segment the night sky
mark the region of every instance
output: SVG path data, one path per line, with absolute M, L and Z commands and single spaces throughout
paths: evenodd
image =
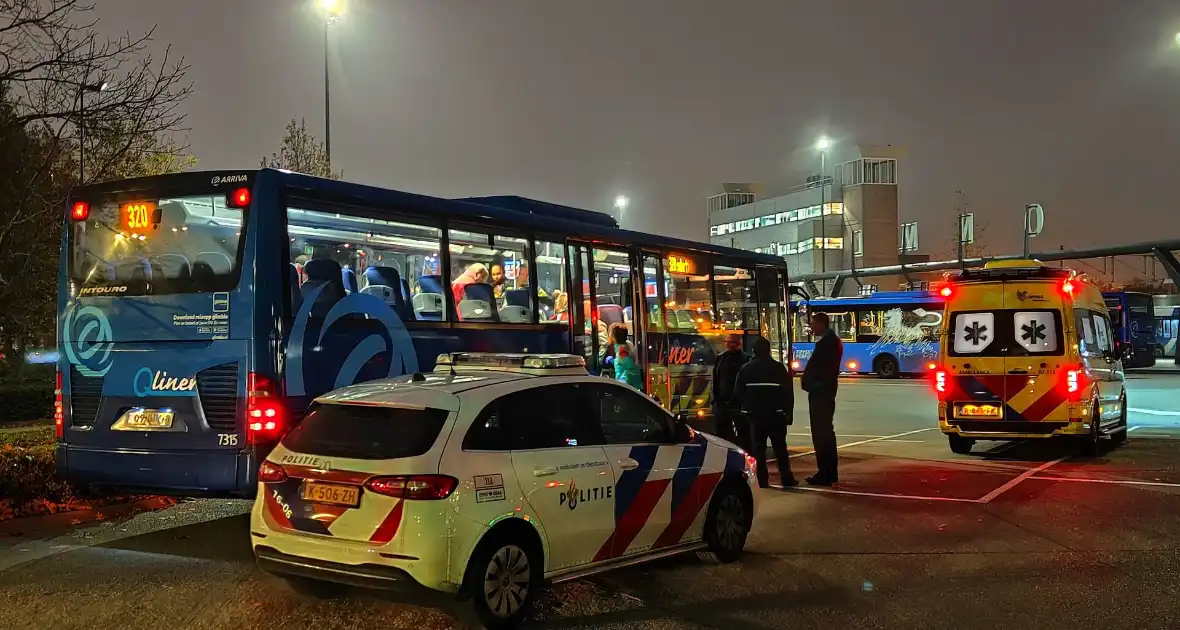
M 950 251 L 956 189 L 962 189 L 993 253 L 1017 252 L 1023 204 L 1037 201 L 1046 208 L 1047 227 L 1033 250 L 1180 236 L 1180 49 L 1171 38 L 1180 28 L 1180 5 L 1166 0 L 579 0 L 349 0 L 347 14 L 333 28 L 333 162 L 351 180 L 442 196 L 516 194 L 605 211 L 619 192 L 633 198 L 625 226 L 706 241 L 705 199 L 724 181 L 756 181 L 778 188 L 818 171 L 818 158 L 809 147 L 822 132 L 841 142 L 901 145 L 908 151 L 900 167 L 902 220 L 919 220 L 922 250 Z M 101 30 L 111 34 L 158 26 L 157 39 L 188 57 L 197 91 L 187 103 L 192 146 L 203 168 L 256 167 L 261 156 L 276 149 L 287 119 L 303 117 L 318 136 L 323 129 L 322 22 L 310 2 L 299 0 L 97 0 Z

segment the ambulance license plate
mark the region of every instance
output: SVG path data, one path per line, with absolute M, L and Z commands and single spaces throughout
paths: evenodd
M 991 404 L 966 404 L 960 403 L 955 405 L 954 414 L 956 418 L 978 418 L 999 419 L 1003 417 L 1002 409 L 999 405 Z
M 360 488 L 356 486 L 309 481 L 305 481 L 302 487 L 301 495 L 304 500 L 311 501 L 316 503 L 338 505 L 350 507 L 358 507 L 360 498 Z

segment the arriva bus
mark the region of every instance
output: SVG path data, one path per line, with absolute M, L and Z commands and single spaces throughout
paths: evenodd
M 1152 367 L 1155 363 L 1155 325 L 1154 302 L 1152 296 L 1145 293 L 1117 291 L 1103 293 L 1109 316 L 1114 328 L 1114 335 L 1125 355 L 1124 367 L 1131 368 Z
M 184 494 L 253 495 L 258 463 L 317 395 L 356 382 L 430 370 L 440 354 L 460 351 L 581 353 L 594 373 L 605 365 L 611 328 L 625 328 L 634 342 L 649 394 L 671 409 L 707 415 L 712 365 L 726 335 L 768 336 L 779 353 L 789 352 L 785 262 L 777 257 L 623 230 L 607 215 L 513 197 L 448 200 L 270 170 L 165 175 L 77 188 L 67 207 L 60 268 L 58 393 L 56 410 L 58 469 L 67 479 Z
M 1157 306 L 1153 307 L 1155 312 L 1155 325 L 1154 329 L 1156 341 L 1154 353 L 1157 358 L 1177 358 L 1177 339 L 1180 334 L 1180 306 Z
M 896 292 L 880 292 L 861 297 L 815 298 L 792 304 L 794 319 L 792 369 L 797 372 L 803 370 L 815 346 L 807 320 L 811 313 L 824 312 L 829 315 L 832 329 L 843 339 L 843 372 L 861 374 L 873 373 L 883 378 L 895 378 L 902 375 L 925 374 L 938 357 L 938 336 L 943 317 L 944 298 L 934 291 L 900 291 Z

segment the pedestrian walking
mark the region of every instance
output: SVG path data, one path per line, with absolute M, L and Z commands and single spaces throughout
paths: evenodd
M 796 486 L 797 482 L 791 471 L 786 443 L 788 428 L 792 423 L 792 414 L 794 399 L 793 384 L 789 370 L 780 362 L 771 357 L 771 344 L 766 338 L 760 337 L 754 341 L 754 358 L 742 367 L 737 378 L 735 389 L 750 440 L 750 451 L 757 461 L 757 476 L 760 487 L 765 488 L 769 486 L 769 476 L 767 464 L 767 441 L 769 441 L 776 458 L 781 481 L 784 487 Z
M 828 486 L 838 482 L 837 455 L 837 445 L 834 430 L 834 417 L 839 375 L 843 349 L 841 338 L 831 329 L 829 317 L 826 313 L 818 312 L 812 315 L 810 321 L 812 336 L 818 338 L 801 379 L 802 388 L 808 392 L 810 427 L 817 464 L 817 473 L 805 480 L 811 485 Z
M 713 417 L 717 436 L 734 443 L 745 446 L 739 439 L 737 431 L 741 422 L 739 415 L 734 391 L 738 374 L 742 366 L 748 361 L 748 357 L 742 350 L 741 336 L 734 334 L 726 336 L 725 349 L 716 359 L 712 377 L 712 391 Z

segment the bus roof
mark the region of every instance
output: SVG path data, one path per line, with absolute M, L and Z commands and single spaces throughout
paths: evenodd
M 841 297 L 831 298 L 826 297 L 814 298 L 807 302 L 812 309 L 847 309 L 888 306 L 897 306 L 919 304 L 928 304 L 941 306 L 945 300 L 934 291 L 891 291 L 889 292 L 877 292 L 870 296 Z
M 759 264 L 783 268 L 787 265 L 782 257 L 711 244 L 638 232 L 617 227 L 609 215 L 525 198 L 508 196 L 449 199 L 324 178 L 279 169 L 242 169 L 230 171 L 199 171 L 143 177 L 90 185 L 74 189 L 72 197 L 79 199 L 92 195 L 134 192 L 138 190 L 155 192 L 200 187 L 224 187 L 227 193 L 237 187 L 284 186 L 301 191 L 314 198 L 329 195 L 334 198 L 380 207 L 397 207 L 405 214 L 428 217 L 449 216 L 455 219 L 500 225 L 508 224 L 520 230 L 559 236 L 579 236 L 593 243 L 621 247 L 634 245 L 723 256 L 750 264 Z

